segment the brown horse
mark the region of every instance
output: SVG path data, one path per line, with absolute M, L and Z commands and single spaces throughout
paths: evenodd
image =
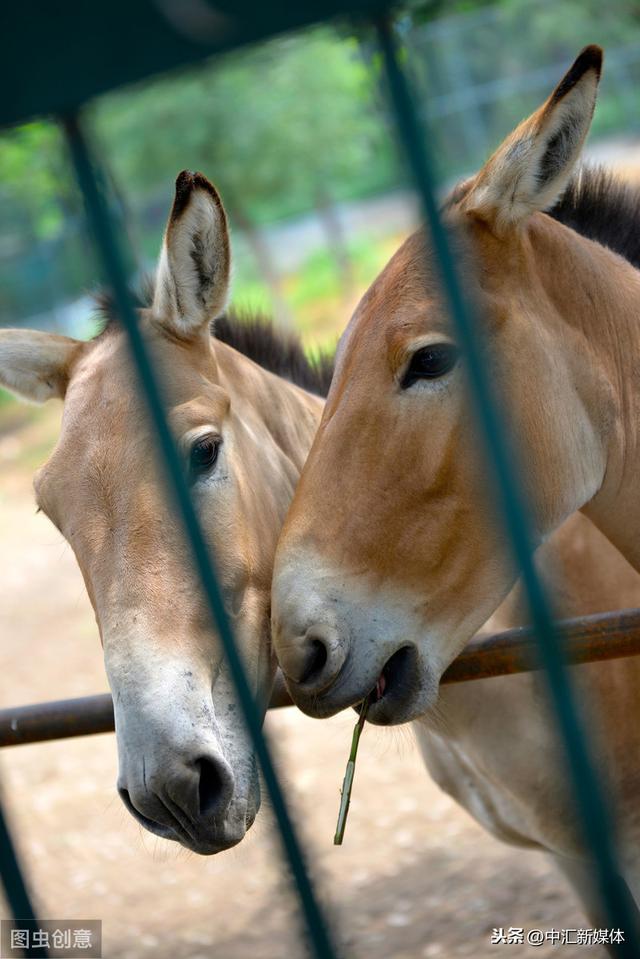
M 272 618 L 275 649 L 295 702 L 312 716 L 328 716 L 373 694 L 369 720 L 382 724 L 434 720 L 441 674 L 502 601 L 517 577 L 506 536 L 487 495 L 487 464 L 479 449 L 475 417 L 470 412 L 464 362 L 441 295 L 428 239 L 419 231 L 404 244 L 362 299 L 340 343 L 334 377 L 320 425 L 288 515 L 276 555 Z M 585 172 L 575 178 L 575 166 L 593 114 L 602 58 L 599 47 L 586 48 L 544 105 L 517 128 L 477 175 L 455 189 L 444 206 L 469 290 L 479 304 L 485 353 L 509 430 L 519 449 L 537 543 L 542 543 L 577 509 L 587 514 L 636 569 L 640 569 L 640 487 L 638 483 L 640 382 L 635 368 L 640 351 L 639 197 L 601 175 Z M 546 753 L 524 775 L 498 701 L 490 727 L 474 712 L 484 754 L 495 753 L 483 772 L 487 782 L 485 820 L 499 821 L 495 798 L 510 811 L 503 831 L 570 856 L 579 854 L 573 818 L 558 787 L 539 788 Z M 603 707 L 610 750 L 604 759 L 619 788 L 630 839 L 625 852 L 640 897 L 640 817 L 637 812 L 640 689 L 637 663 L 597 670 L 598 701 Z M 548 742 L 534 694 L 523 698 L 523 721 L 539 744 Z M 506 749 L 513 762 L 499 771 L 498 755 Z M 471 793 L 478 783 L 467 762 Z
M 239 716 L 233 685 L 194 578 L 180 526 L 167 503 L 155 443 L 129 359 L 126 336 L 116 321 L 89 343 L 29 330 L 0 331 L 0 384 L 29 399 L 65 398 L 62 430 L 54 452 L 34 478 L 38 504 L 70 543 L 79 562 L 98 622 L 115 709 L 120 769 L 118 787 L 126 806 L 147 829 L 202 853 L 213 853 L 239 842 L 254 819 L 259 805 L 259 784 L 254 756 Z M 183 173 L 178 178 L 151 306 L 140 311 L 141 326 L 160 373 L 175 439 L 183 456 L 201 523 L 216 553 L 224 594 L 254 692 L 267 703 L 276 668 L 270 641 L 270 585 L 277 536 L 322 409 L 322 400 L 275 373 L 294 378 L 309 389 L 321 389 L 331 371 L 312 369 L 297 342 L 277 337 L 267 326 L 219 321 L 212 339 L 209 324 L 224 308 L 228 290 L 229 246 L 225 214 L 216 191 L 203 176 Z

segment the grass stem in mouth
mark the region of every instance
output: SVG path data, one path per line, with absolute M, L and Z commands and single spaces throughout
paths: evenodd
M 341 792 L 341 797 L 337 825 L 334 840 L 334 845 L 342 845 L 349 808 L 355 771 L 355 764 L 360 737 L 365 723 L 371 696 L 369 695 L 362 701 L 359 717 L 353 732 L 350 754 L 347 764 Z

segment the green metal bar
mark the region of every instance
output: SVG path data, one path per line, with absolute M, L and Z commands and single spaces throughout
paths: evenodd
M 131 301 L 120 249 L 99 184 L 103 182 L 95 158 L 91 152 L 76 113 L 61 117 L 78 181 L 86 202 L 87 212 L 99 253 L 112 286 L 119 315 L 129 338 L 130 351 L 164 461 L 170 490 L 176 503 L 192 553 L 193 561 L 214 626 L 220 637 L 237 691 L 244 719 L 254 747 L 272 803 L 284 850 L 299 897 L 314 954 L 320 959 L 332 959 L 335 955 L 327 924 L 315 895 L 302 850 L 289 814 L 262 727 L 261 711 L 253 698 L 241 657 L 237 647 L 213 566 L 213 559 L 206 543 L 194 508 L 184 470 L 167 423 L 161 393 Z
M 449 308 L 465 356 L 484 440 L 494 469 L 497 502 L 502 511 L 516 561 L 520 570 L 543 663 L 546 669 L 552 701 L 567 756 L 568 766 L 586 842 L 593 855 L 596 886 L 610 924 L 626 931 L 627 942 L 615 948 L 620 957 L 637 957 L 640 944 L 640 928 L 638 911 L 617 868 L 611 816 L 603 793 L 594 771 L 578 716 L 574 695 L 557 638 L 550 608 L 533 562 L 533 542 L 525 503 L 513 470 L 514 453 L 506 439 L 482 356 L 482 345 L 477 331 L 480 325 L 474 309 L 464 297 L 448 235 L 440 218 L 436 199 L 432 160 L 428 148 L 429 139 L 422 128 L 406 78 L 400 66 L 392 26 L 386 17 L 375 21 L 398 133 L 417 186 Z
M 53 3 L 49 0 L 23 0 L 19 3 L 0 2 L 0 37 L 5 37 L 0 65 L 0 88 L 5 94 L 0 100 L 0 126 L 26 121 L 38 115 L 66 113 L 78 109 L 89 100 L 110 90 L 186 65 L 202 62 L 206 57 L 270 38 L 277 34 L 340 16 L 366 16 L 382 9 L 385 0 L 306 0 L 302 4 L 285 0 L 197 0 L 110 0 L 100 3 L 76 0 Z
M 15 920 L 28 924 L 30 928 L 38 925 L 34 908 L 29 895 L 23 873 L 5 816 L 0 801 L 0 872 L 11 912 Z M 31 947 L 23 951 L 27 956 L 36 959 L 46 959 L 49 953 L 44 947 Z

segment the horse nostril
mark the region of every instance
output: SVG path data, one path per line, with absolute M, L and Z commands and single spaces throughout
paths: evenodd
M 306 633 L 298 645 L 298 675 L 291 677 L 301 686 L 305 686 L 308 691 L 320 692 L 332 684 L 340 672 L 345 660 L 346 655 L 345 648 L 336 630 L 325 624 L 318 624 L 308 628 Z
M 204 757 L 194 762 L 199 775 L 198 791 L 199 803 L 199 812 L 201 816 L 207 816 L 215 813 L 228 804 L 232 794 L 233 786 L 227 771 L 221 764 L 209 758 Z
M 328 659 L 328 652 L 327 647 L 322 639 L 308 637 L 309 641 L 307 658 L 299 681 L 302 684 L 308 683 L 312 681 L 320 675 L 326 664 Z

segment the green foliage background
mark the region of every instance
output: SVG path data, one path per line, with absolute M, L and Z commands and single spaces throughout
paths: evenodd
M 219 185 L 234 225 L 245 237 L 266 224 L 314 210 L 326 213 L 342 202 L 387 192 L 404 184 L 380 83 L 379 60 L 370 38 L 343 24 L 339 30 L 324 27 L 276 40 L 103 98 L 92 108 L 93 127 L 112 182 L 115 212 L 128 230 L 142 265 L 149 265 L 156 256 L 175 176 L 181 168 L 201 169 Z M 498 0 L 488 5 L 469 0 L 423 0 L 407 4 L 397 24 L 406 48 L 406 61 L 430 124 L 443 183 L 474 169 L 511 127 L 542 100 L 584 43 L 597 41 L 612 51 L 594 124 L 593 137 L 636 133 L 640 114 L 640 33 L 638 6 L 630 0 L 610 0 L 605 9 L 600 0 Z M 54 125 L 42 120 L 0 135 L 0 322 L 16 322 L 92 286 L 97 278 L 79 197 L 71 179 L 60 134 Z M 274 295 L 288 299 L 294 310 L 317 291 L 324 276 L 334 286 L 364 263 L 377 264 L 379 258 L 365 238 L 343 250 L 335 232 L 327 255 L 314 257 L 295 290 L 277 289 L 278 277 L 271 276 Z M 264 299 L 264 274 L 274 269 L 247 256 L 241 263 L 239 283 L 250 301 Z

